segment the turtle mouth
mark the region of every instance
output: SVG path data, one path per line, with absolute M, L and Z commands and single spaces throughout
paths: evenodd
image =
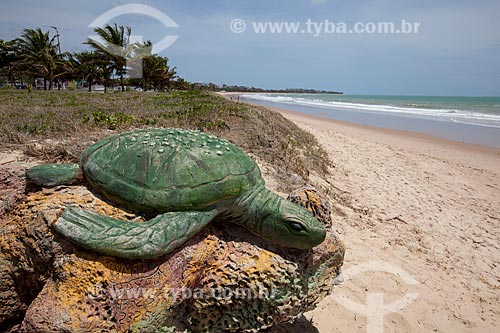
M 311 239 L 311 241 L 312 247 L 316 246 L 322 243 L 326 238 L 327 232 L 325 228 L 314 228 L 313 232 L 311 234 L 315 236 Z

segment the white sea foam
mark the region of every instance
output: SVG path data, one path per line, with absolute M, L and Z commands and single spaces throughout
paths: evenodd
M 500 128 L 500 115 L 495 114 L 483 113 L 471 110 L 453 109 L 441 109 L 423 108 L 422 105 L 412 104 L 407 107 L 378 104 L 368 104 L 348 102 L 332 101 L 328 101 L 319 99 L 290 96 L 257 94 L 248 94 L 241 97 L 251 99 L 286 104 L 309 106 L 334 110 L 355 111 L 384 114 L 391 114 L 419 118 L 449 121 L 460 123 L 482 126 Z

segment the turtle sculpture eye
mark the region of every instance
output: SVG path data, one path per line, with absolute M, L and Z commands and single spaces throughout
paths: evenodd
M 292 221 L 291 222 L 290 220 L 289 225 L 293 230 L 298 232 L 305 231 L 306 229 L 303 224 L 298 222 Z

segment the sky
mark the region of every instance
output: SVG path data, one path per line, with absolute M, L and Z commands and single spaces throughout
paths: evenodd
M 94 32 L 89 25 L 111 9 L 120 14 L 106 23 L 131 26 L 134 38 L 152 41 L 157 44 L 166 36 L 177 36 L 174 42 L 158 54 L 168 57 L 170 65 L 175 66 L 179 75 L 192 82 L 212 82 L 217 84 L 242 85 L 266 88 L 305 88 L 340 91 L 350 94 L 500 96 L 500 0 L 465 1 L 461 0 L 274 0 L 261 1 L 225 0 L 189 0 L 111 1 L 105 0 L 67 1 L 0 0 L 0 39 L 9 40 L 20 36 L 24 28 L 41 28 L 55 34 L 54 26 L 58 28 L 62 51 L 81 51 L 89 48 L 82 43 Z M 419 28 L 411 33 L 341 33 L 358 27 L 370 28 L 381 22 L 390 22 L 399 30 L 402 20 Z M 271 33 L 267 24 L 281 25 L 283 31 Z M 140 13 L 129 4 L 138 4 L 149 9 Z M 293 24 L 298 24 L 296 31 L 285 32 L 285 23 L 293 30 Z M 265 26 L 267 31 L 256 31 Z M 163 13 L 159 17 L 152 13 Z

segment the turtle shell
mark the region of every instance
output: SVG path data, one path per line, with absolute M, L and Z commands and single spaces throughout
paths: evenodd
M 81 166 L 85 176 L 93 188 L 107 198 L 132 210 L 146 212 L 158 212 L 211 209 L 215 206 L 226 204 L 253 188 L 264 184 L 259 168 L 247 154 L 227 141 L 203 132 L 177 129 L 148 129 L 122 133 L 106 138 L 96 143 L 85 151 L 81 159 Z

